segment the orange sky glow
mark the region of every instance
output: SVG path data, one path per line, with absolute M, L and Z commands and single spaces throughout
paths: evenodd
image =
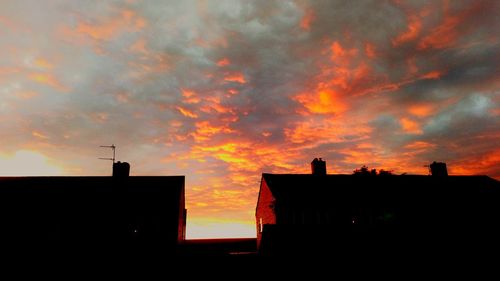
M 186 175 L 187 238 L 255 237 L 255 206 L 262 173 L 310 173 L 310 160 L 318 156 L 326 160 L 328 173 L 350 173 L 363 165 L 402 174 L 428 174 L 426 166 L 434 160 L 448 163 L 450 174 L 485 174 L 500 180 L 500 100 L 498 15 L 500 1 L 326 1 L 293 0 L 289 1 L 173 1 L 167 4 L 148 1 L 49 1 L 22 0 L 0 2 L 0 139 L 0 176 L 41 175 L 110 175 L 111 164 L 96 158 L 109 156 L 109 151 L 98 146 L 113 144 L 117 145 L 117 160 L 130 162 L 132 175 Z

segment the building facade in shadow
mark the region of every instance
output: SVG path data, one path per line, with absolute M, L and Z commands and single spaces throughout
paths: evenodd
M 186 216 L 184 188 L 185 180 L 184 176 L 128 176 L 127 164 L 124 171 L 116 171 L 116 176 L 109 177 L 0 177 L 0 245 L 26 248 L 33 247 L 44 247 L 67 250 L 71 252 L 88 249 L 101 251 L 107 249 L 112 250 L 118 248 L 124 251 L 141 249 L 174 253 L 178 246 L 185 238 Z
M 448 176 L 445 163 L 432 163 L 433 175 L 382 175 L 326 175 L 324 161 L 315 159 L 312 164 L 312 174 L 263 174 L 256 209 L 256 222 L 258 249 L 263 255 L 323 254 L 353 254 L 385 252 L 444 251 L 477 248 L 487 248 L 497 244 L 500 225 L 500 182 L 486 176 Z

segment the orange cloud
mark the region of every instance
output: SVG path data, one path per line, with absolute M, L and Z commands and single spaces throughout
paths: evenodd
M 406 172 L 413 173 L 422 174 L 422 165 L 412 166 L 411 161 L 401 161 L 401 158 L 390 154 L 385 153 L 386 149 L 380 145 L 369 143 L 363 143 L 359 146 L 339 150 L 339 153 L 343 154 L 344 156 L 343 162 L 351 164 L 351 169 L 344 167 L 342 169 L 344 173 L 351 174 L 354 169 L 359 168 L 363 165 L 367 165 L 371 168 L 390 170 L 396 173 Z M 406 159 L 410 159 L 414 155 L 409 155 L 405 154 Z
M 225 126 L 215 126 L 211 125 L 209 121 L 204 121 L 200 122 L 196 122 L 195 125 L 196 126 L 196 130 L 192 135 L 196 143 L 197 142 L 201 142 L 209 140 L 212 136 L 220 133 L 224 133 L 227 134 L 235 132 L 235 131 Z
M 368 63 L 360 59 L 358 49 L 354 48 L 346 48 L 336 41 L 330 45 L 328 50 L 331 54 L 330 61 L 321 62 L 318 67 L 321 69 L 321 74 L 316 78 L 318 82 L 318 88 L 326 89 L 330 89 L 342 97 L 357 95 L 365 91 L 367 87 L 375 81 L 371 68 Z M 367 56 L 375 56 L 372 46 L 368 44 Z
M 220 60 L 217 63 L 217 64 L 219 67 L 223 67 L 228 65 L 230 64 L 230 60 L 228 58 L 224 58 Z
M 0 75 L 4 75 L 8 74 L 17 73 L 21 72 L 21 69 L 17 67 L 4 67 L 0 66 Z
M 352 164 L 354 167 L 367 164 L 367 162 L 378 162 L 382 161 L 379 154 L 378 150 L 376 148 L 370 149 L 364 149 L 366 148 L 359 149 L 355 149 L 349 148 L 351 149 L 343 149 L 339 151 L 341 153 L 345 155 L 344 161 Z
M 442 75 L 443 73 L 439 71 L 432 71 L 430 72 L 429 72 L 421 76 L 420 75 L 420 79 L 439 79 Z
M 148 52 L 146 48 L 146 40 L 143 38 L 139 38 L 135 43 L 130 46 L 129 50 L 133 52 L 145 54 L 148 54 Z
M 365 52 L 367 57 L 371 59 L 372 59 L 376 58 L 376 54 L 375 47 L 374 45 L 370 43 L 366 43 L 365 46 Z
M 133 26 L 135 30 L 140 30 L 144 28 L 147 24 L 146 20 L 142 17 L 138 16 L 134 11 L 124 9 L 121 13 L 122 17 L 126 20 L 125 21 Z
M 200 102 L 201 100 L 202 99 L 198 97 L 194 91 L 187 90 L 185 89 L 181 89 L 182 93 L 183 97 L 184 97 L 183 102 L 189 104 L 196 104 Z
M 315 14 L 313 10 L 309 9 L 307 9 L 304 14 L 300 22 L 300 27 L 304 30 L 309 31 L 312 24 L 315 18 Z
M 401 153 L 400 151 L 400 155 L 399 159 L 403 158 L 406 159 L 406 166 L 407 165 L 413 162 L 413 163 L 417 163 L 421 161 L 421 160 L 419 156 L 424 153 L 430 154 L 437 146 L 436 144 L 431 143 L 424 141 L 414 141 L 404 146 L 404 149 Z M 405 169 L 414 169 L 418 167 L 414 167 L 412 168 L 408 167 Z M 426 165 L 429 163 L 422 163 Z
M 103 123 L 107 121 L 108 119 L 109 114 L 108 114 L 104 112 L 99 112 L 91 114 L 91 117 L 93 121 L 99 123 Z
M 52 87 L 62 92 L 68 92 L 69 88 L 64 85 L 59 81 L 51 74 L 47 73 L 31 73 L 29 76 L 30 79 L 41 84 L 44 84 Z
M 19 32 L 29 33 L 33 31 L 31 27 L 27 25 L 26 25 L 19 21 L 15 21 L 7 17 L 3 16 L 0 15 L 0 25 L 2 25 L 7 28 L 0 29 L 0 34 L 1 34 L 6 31 L 14 32 L 18 33 Z
M 121 93 L 117 93 L 115 97 L 118 102 L 123 103 L 128 103 L 129 101 L 129 95 L 125 92 L 119 92 Z
M 240 171 L 250 171 L 254 172 L 258 170 L 259 166 L 250 157 L 252 152 L 250 149 L 251 145 L 247 142 L 229 142 L 218 145 L 214 145 L 212 146 L 204 144 L 199 146 L 194 146 L 191 152 L 191 156 L 195 159 L 211 157 L 225 162 L 231 165 L 230 168 L 231 170 Z
M 322 60 L 317 66 L 319 73 L 313 80 L 317 83 L 316 87 L 308 92 L 304 92 L 295 96 L 294 100 L 300 103 L 309 111 L 305 113 L 322 114 L 342 113 L 349 109 L 346 97 L 350 97 L 362 94 L 370 90 L 369 86 L 374 83 L 373 73 L 371 67 L 359 56 L 358 49 L 345 47 L 338 41 L 335 41 L 328 45 L 323 54 L 327 55 L 330 54 L 330 60 Z M 376 57 L 373 45 L 366 43 L 365 50 L 368 56 Z
M 233 108 L 228 106 L 223 105 L 221 101 L 221 97 L 215 96 L 211 96 L 213 97 L 206 97 L 205 99 L 206 105 L 200 108 L 200 110 L 206 113 L 210 113 L 215 111 L 216 113 L 225 114 L 229 114 L 227 113 L 233 114 L 234 112 Z
M 231 113 L 233 113 L 233 109 L 231 107 L 227 107 L 216 102 L 212 102 L 200 108 L 201 111 L 206 113 L 210 113 L 214 112 L 222 114 Z
M 492 108 L 491 110 L 490 108 L 490 113 L 491 115 L 496 117 L 500 116 L 500 108 Z
M 235 89 L 229 89 L 228 92 L 230 95 L 235 95 L 239 93 L 239 91 Z
M 311 113 L 324 114 L 343 113 L 348 107 L 338 98 L 338 94 L 332 90 L 326 89 L 324 90 L 320 90 L 312 94 L 306 93 L 300 94 L 295 97 L 296 102 L 297 101 L 307 108 Z
M 189 90 L 185 89 L 180 90 L 182 91 L 182 95 L 186 98 L 188 98 L 192 97 L 196 95 L 194 91 Z
M 414 121 L 407 118 L 401 118 L 400 121 L 400 123 L 403 129 L 406 133 L 417 134 L 422 134 L 422 131 L 418 123 Z
M 470 16 L 481 17 L 482 12 L 483 14 L 486 9 L 490 9 L 488 1 L 476 1 L 468 3 L 463 10 L 458 13 L 451 15 L 448 1 L 443 1 L 443 15 L 444 13 L 443 21 L 436 27 L 429 32 L 429 34 L 422 39 L 417 46 L 419 50 L 432 49 L 441 49 L 454 46 L 460 36 L 465 33 L 471 31 L 466 29 L 461 29 L 459 25 L 466 21 Z
M 18 98 L 26 100 L 31 99 L 38 96 L 39 94 L 39 93 L 32 91 L 24 91 L 16 93 L 16 95 Z
M 125 31 L 138 31 L 144 28 L 147 24 L 144 18 L 140 17 L 134 12 L 130 10 L 122 10 L 119 16 L 115 17 L 108 21 L 100 24 L 91 24 L 83 22 L 79 22 L 76 28 L 76 32 L 86 35 L 94 39 L 99 40 L 108 40 L 113 38 L 119 35 Z
M 418 72 L 418 68 L 416 64 L 416 60 L 415 56 L 413 56 L 407 59 L 407 63 L 409 71 L 409 74 L 412 75 L 416 74 Z
M 45 140 L 50 138 L 45 134 L 39 131 L 34 130 L 36 131 L 32 131 L 32 136 L 33 136 L 37 138 Z
M 412 15 L 408 17 L 408 25 L 406 30 L 400 34 L 395 38 L 392 41 L 393 46 L 398 46 L 407 42 L 415 40 L 418 36 L 419 35 L 422 28 L 422 24 L 421 20 L 418 16 L 414 15 Z
M 84 23 L 79 23 L 76 29 L 77 32 L 85 34 L 95 39 L 101 40 L 104 39 L 110 39 L 112 35 L 114 35 L 119 27 L 119 24 L 115 23 L 111 25 L 103 26 L 96 26 Z
M 130 65 L 129 76 L 136 78 L 136 82 L 142 82 L 144 77 L 152 73 L 162 73 L 168 70 L 170 67 L 169 59 L 167 55 L 159 53 L 153 53 L 146 50 L 149 53 L 144 53 L 141 57 L 139 62 L 131 61 L 127 63 Z
M 355 48 L 349 49 L 344 48 L 338 41 L 334 41 L 330 46 L 331 56 L 331 60 L 334 62 L 339 62 L 340 58 L 345 60 L 341 61 L 339 63 L 346 64 L 350 61 L 347 60 L 351 58 L 358 54 L 358 49 Z
M 290 127 L 284 129 L 284 133 L 288 142 L 296 144 L 303 144 L 313 146 L 315 146 L 323 142 L 335 143 L 345 141 L 344 136 L 350 135 L 351 141 L 364 139 L 371 131 L 372 129 L 362 124 L 349 124 L 341 118 L 332 119 L 330 118 L 310 118 L 310 119 L 295 123 Z
M 180 156 L 183 159 L 195 160 L 200 163 L 205 163 L 211 159 L 216 159 L 223 162 L 228 165 L 227 170 L 231 172 L 231 176 L 225 177 L 210 177 L 211 180 L 217 180 L 221 183 L 210 183 L 211 186 L 227 187 L 228 184 L 242 187 L 253 196 L 255 196 L 257 184 L 260 176 L 259 171 L 263 171 L 263 167 L 267 167 L 267 171 L 284 172 L 299 172 L 296 166 L 289 163 L 298 157 L 297 151 L 292 149 L 283 150 L 280 146 L 268 145 L 248 140 L 238 139 L 237 134 L 232 138 L 225 138 L 225 141 L 212 143 L 214 140 L 203 141 L 193 146 L 188 154 Z M 210 133 L 224 133 L 224 129 L 219 128 L 215 128 L 208 123 L 207 131 Z M 269 167 L 274 167 L 270 171 Z M 199 127 L 205 127 L 205 123 L 204 125 Z M 249 202 L 244 203 L 249 205 Z
M 198 118 L 198 115 L 195 113 L 185 108 L 178 106 L 175 108 L 183 115 L 187 117 L 195 119 L 196 118 Z
M 229 129 L 222 126 L 219 127 L 213 126 L 212 127 L 208 121 L 204 121 L 202 122 L 197 122 L 195 125 L 197 129 L 197 133 L 209 136 L 222 132 L 224 132 L 228 133 L 233 131 Z
M 34 61 L 35 66 L 40 67 L 38 68 L 48 69 L 52 69 L 53 67 L 53 65 L 46 60 L 42 58 L 39 58 Z
M 434 110 L 434 106 L 430 104 L 415 104 L 417 105 L 412 105 L 408 108 L 408 112 L 413 115 L 419 117 L 426 117 L 432 114 Z
M 236 73 L 227 73 L 224 78 L 225 81 L 232 82 L 236 82 L 242 84 L 248 83 L 247 82 L 243 73 L 239 72 L 234 72 Z
M 486 174 L 495 178 L 498 179 L 500 178 L 500 170 L 496 169 L 495 168 L 492 174 L 490 168 L 495 167 L 500 167 L 500 149 L 496 149 L 489 152 L 465 159 L 462 159 L 455 162 L 450 163 L 449 167 L 450 174 L 465 175 L 477 175 Z
M 418 49 L 421 50 L 431 48 L 438 49 L 442 49 L 453 45 L 457 39 L 459 34 L 456 28 L 460 22 L 460 18 L 455 16 L 449 16 L 445 18 L 443 23 L 431 31 L 429 35 L 425 36 L 418 44 Z
M 10 19 L 2 16 L 0 16 L 0 24 L 1 24 L 10 29 L 11 27 L 12 29 L 15 25 Z
M 336 41 L 331 45 L 332 59 L 333 59 L 344 56 L 345 55 L 345 51 L 343 47 Z
M 375 84 L 374 86 L 367 88 L 363 89 L 353 94 L 358 95 L 363 95 L 375 93 L 380 93 L 390 91 L 395 91 L 408 84 L 410 84 L 420 80 L 433 79 L 439 79 L 445 72 L 435 70 L 437 71 L 432 71 L 417 77 L 410 77 L 400 81 L 387 83 Z
M 406 149 L 417 150 L 425 150 L 436 147 L 436 145 L 428 142 L 420 141 L 415 141 L 405 146 Z

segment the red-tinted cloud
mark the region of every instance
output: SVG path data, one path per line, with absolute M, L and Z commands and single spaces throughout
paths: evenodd
M 91 4 L 69 0 L 65 4 L 27 0 L 27 9 L 17 2 L 3 1 L 0 5 L 0 76 L 0 119 L 1 159 L 24 150 L 34 151 L 64 168 L 62 173 L 72 175 L 109 175 L 110 165 L 96 159 L 103 156 L 98 145 L 116 143 L 120 160 L 131 162 L 133 175 L 186 175 L 186 197 L 188 208 L 188 237 L 255 235 L 254 212 L 261 173 L 310 173 L 310 160 L 316 157 L 325 158 L 329 173 L 349 173 L 363 165 L 406 173 L 426 174 L 431 161 L 447 161 L 451 174 L 488 174 L 498 178 L 498 85 L 498 1 L 436 1 L 432 2 L 404 1 L 255 1 L 203 2 L 179 1 L 166 4 L 149 1 L 101 1 Z

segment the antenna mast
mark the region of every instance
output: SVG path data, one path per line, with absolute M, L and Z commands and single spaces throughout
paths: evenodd
M 430 165 L 425 165 L 422 167 L 427 167 L 428 169 L 428 175 L 432 175 Z
M 109 146 L 102 145 L 99 147 L 110 148 L 111 148 L 113 152 L 113 157 L 111 158 L 99 158 L 97 159 L 106 160 L 112 160 L 114 165 L 115 161 L 115 154 L 116 146 L 113 144 Z

